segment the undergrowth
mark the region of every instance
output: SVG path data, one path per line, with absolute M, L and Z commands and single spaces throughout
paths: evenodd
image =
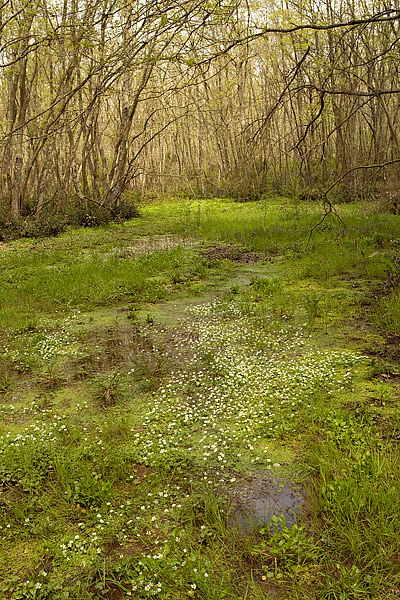
M 241 204 L 212 200 L 194 204 L 172 201 L 142 207 L 143 219 L 96 228 L 71 230 L 52 240 L 15 242 L 1 249 L 0 456 L 0 595 L 7 600 L 117 600 L 132 598 L 260 600 L 272 596 L 286 600 L 395 600 L 399 590 L 400 484 L 398 356 L 391 340 L 398 332 L 396 216 L 377 213 L 374 205 L 342 206 L 341 222 L 329 218 L 314 233 L 306 249 L 306 235 L 319 216 L 318 206 L 287 201 Z M 274 481 L 296 481 L 303 491 L 303 511 L 292 526 L 279 512 L 270 523 L 255 523 L 250 531 L 241 531 L 234 517 L 237 487 L 260 473 Z
M 24 238 L 43 238 L 56 236 L 66 231 L 68 227 L 75 226 L 91 228 L 113 222 L 119 222 L 139 217 L 140 214 L 136 206 L 131 200 L 122 198 L 118 205 L 111 209 L 105 206 L 100 206 L 93 203 L 85 204 L 80 200 L 76 202 L 72 201 L 68 203 L 64 209 L 59 211 L 49 210 L 45 207 L 39 215 L 35 215 L 30 206 L 23 207 L 21 217 L 17 219 L 11 218 L 8 212 L 0 213 L 0 241 L 4 242 Z

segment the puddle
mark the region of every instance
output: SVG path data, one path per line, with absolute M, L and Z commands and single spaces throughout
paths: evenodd
M 158 251 L 167 251 L 177 247 L 188 248 L 197 244 L 198 242 L 194 239 L 177 235 L 164 235 L 160 236 L 148 237 L 135 239 L 133 245 L 122 248 L 118 247 L 114 248 L 104 255 L 105 257 L 114 256 L 123 259 L 128 259 L 137 258 L 145 254 L 149 254 Z
M 251 263 L 263 260 L 269 260 L 273 262 L 273 257 L 267 257 L 263 254 L 243 251 L 239 246 L 217 246 L 207 250 L 202 253 L 203 257 L 209 260 L 228 260 L 239 263 Z
M 171 370 L 176 370 L 182 362 L 192 357 L 193 351 L 187 344 L 189 337 L 178 328 L 166 328 L 161 324 L 151 325 L 135 322 L 122 326 L 91 332 L 87 336 L 88 351 L 86 355 L 70 360 L 68 370 L 70 374 L 69 381 L 83 381 L 91 377 L 96 373 L 103 373 L 112 370 L 135 373 L 138 379 L 154 379 L 154 386 L 156 381 L 160 380 Z
M 263 472 L 254 475 L 239 483 L 235 488 L 230 491 L 230 496 L 234 507 L 231 514 L 231 524 L 243 534 L 247 534 L 257 526 L 264 526 L 270 523 L 273 515 L 284 516 L 287 528 L 291 528 L 296 523 L 296 517 L 301 513 L 304 502 L 304 492 L 292 482 L 273 477 L 270 472 Z

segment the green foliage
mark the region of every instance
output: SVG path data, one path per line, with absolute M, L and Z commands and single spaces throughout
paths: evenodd
M 0 523 L 3 539 L 0 561 L 0 596 L 6 600 L 91 600 L 118 597 L 221 600 L 262 600 L 273 589 L 277 599 L 363 600 L 388 597 L 398 586 L 400 467 L 395 369 L 384 356 L 385 338 L 359 326 L 367 311 L 374 312 L 376 288 L 392 289 L 385 270 L 395 268 L 395 217 L 348 205 L 340 208 L 349 230 L 340 238 L 338 221 L 328 218 L 314 233 L 306 250 L 306 234 L 319 216 L 319 207 L 308 203 L 206 201 L 198 203 L 172 201 L 143 207 L 143 218 L 125 224 L 70 230 L 59 237 L 36 242 L 18 241 L 0 249 L 0 318 L 2 329 L 0 432 Z M 241 536 L 233 527 L 230 512 L 238 483 L 260 470 L 277 480 L 302 476 L 310 492 L 304 516 L 291 529 L 279 514 L 268 524 Z M 206 258 L 211 242 L 219 249 L 224 241 L 236 250 L 227 257 Z M 192 288 L 203 279 L 204 291 L 196 299 Z
M 93 228 L 114 221 L 118 222 L 140 217 L 137 206 L 130 196 L 126 195 L 125 197 L 121 198 L 115 206 L 110 207 L 100 205 L 94 202 L 90 202 L 85 203 L 81 201 L 70 202 L 66 205 L 64 214 L 60 218 L 64 218 L 69 225 Z
M 322 583 L 319 597 L 323 600 L 358 600 L 362 598 L 373 598 L 380 588 L 381 583 L 379 574 L 372 575 L 360 570 L 356 565 L 348 566 L 336 563 L 333 576 L 329 574 Z
M 7 374 L 0 374 L 0 393 L 4 393 L 5 392 L 11 387 L 12 383 L 12 381 L 9 375 Z
M 393 335 L 400 336 L 400 292 L 397 290 L 392 292 L 389 296 L 382 298 L 374 310 L 374 318 L 376 323 L 384 330 Z
M 52 471 L 54 456 L 57 452 L 57 444 L 50 444 L 51 436 L 56 436 L 56 442 L 63 434 L 63 424 L 58 422 L 56 426 L 44 427 L 38 426 L 32 430 L 27 429 L 16 435 L 3 437 L 0 449 L 1 462 L 0 471 L 0 485 L 10 485 L 19 486 L 24 490 L 31 492 L 37 491 Z
M 269 560 L 271 566 L 263 569 L 271 577 L 281 577 L 283 572 L 298 572 L 304 565 L 315 562 L 319 557 L 319 550 L 313 539 L 307 536 L 304 526 L 295 523 L 291 528 L 286 526 L 284 515 L 272 517 L 270 525 L 259 530 L 262 537 L 262 551 L 264 560 Z
M 89 206 L 81 201 L 70 201 L 61 211 L 57 212 L 44 208 L 38 216 L 33 215 L 29 207 L 25 207 L 20 219 L 12 219 L 7 211 L 0 214 L 0 241 L 6 242 L 22 238 L 44 238 L 57 236 L 65 231 L 68 226 L 95 227 L 112 222 L 119 222 L 141 217 L 136 204 L 130 197 L 126 196 L 119 201 L 117 205 L 110 208 L 93 203 Z
M 152 251 L 140 253 L 136 259 L 119 257 L 114 246 L 89 254 L 81 249 L 80 231 L 71 238 L 76 240 L 74 251 L 68 251 L 68 236 L 57 240 L 58 251 L 50 253 L 45 250 L 22 246 L 17 259 L 13 251 L 4 253 L 0 257 L 2 269 L 0 278 L 3 284 L 0 290 L 0 326 L 5 327 L 26 328 L 33 318 L 37 320 L 39 315 L 68 311 L 124 301 L 139 302 L 156 302 L 167 297 L 170 292 L 169 283 L 177 264 L 185 274 L 185 278 L 193 280 L 199 277 L 204 277 L 207 272 L 194 254 L 185 252 L 180 246 Z M 10 280 L 10 269 L 14 275 Z
M 28 217 L 16 220 L 8 217 L 2 217 L 0 214 L 0 241 L 6 242 L 21 238 L 40 238 L 56 236 L 65 231 L 68 224 L 63 217 L 47 215 L 38 218 Z
M 131 374 L 134 380 L 143 391 L 148 391 L 153 392 L 158 389 L 167 372 L 169 364 L 167 354 L 162 350 L 150 350 L 148 351 L 144 351 L 133 358 L 133 366 L 131 372 Z
M 347 598 L 351 599 L 373 597 L 388 577 L 396 568 L 397 557 L 400 549 L 398 542 L 400 531 L 398 516 L 400 512 L 399 492 L 400 478 L 400 456 L 398 447 L 386 444 L 373 428 L 362 420 L 356 420 L 344 413 L 340 416 L 330 416 L 324 421 L 327 428 L 325 440 L 312 446 L 307 453 L 307 460 L 316 479 L 317 504 L 314 509 L 323 520 L 327 536 L 322 540 L 328 553 L 325 558 L 328 562 L 327 574 L 324 578 L 322 598 Z
M 98 375 L 93 381 L 93 385 L 95 389 L 95 398 L 103 409 L 106 409 L 116 405 L 125 399 L 127 394 L 127 383 L 126 378 L 120 371 L 113 371 L 105 375 Z

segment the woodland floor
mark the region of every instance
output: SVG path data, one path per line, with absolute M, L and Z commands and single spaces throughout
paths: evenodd
M 15 242 L 1 246 L 0 457 L 0 597 L 6 599 L 98 600 L 134 598 L 260 599 L 393 600 L 400 597 L 399 557 L 400 553 L 400 375 L 398 289 L 399 216 L 382 214 L 377 203 L 340 207 L 340 221 L 328 216 L 306 244 L 312 226 L 320 220 L 321 207 L 278 198 L 272 202 L 239 204 L 228 201 L 169 201 L 141 207 L 143 217 L 122 225 L 72 230 L 55 239 Z

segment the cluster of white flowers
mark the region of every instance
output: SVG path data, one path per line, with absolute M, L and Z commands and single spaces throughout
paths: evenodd
M 67 431 L 67 420 L 66 416 L 52 415 L 52 418 L 50 422 L 46 422 L 42 420 L 37 420 L 27 426 L 20 432 L 15 434 L 8 432 L 4 435 L 0 437 L 0 451 L 4 451 L 8 447 L 22 448 L 33 443 L 46 445 L 50 442 L 55 442 L 60 434 L 61 433 L 65 434 Z
M 158 328 L 158 334 L 165 333 L 174 348 L 165 351 L 149 344 L 146 351 L 166 359 L 171 353 L 177 366 L 164 381 L 162 387 L 149 398 L 146 411 L 131 431 L 129 445 L 140 465 L 172 467 L 178 462 L 196 466 L 197 478 L 207 485 L 228 485 L 236 482 L 232 470 L 240 471 L 252 465 L 273 468 L 280 465 L 274 462 L 267 443 L 298 427 L 300 414 L 312 411 L 317 403 L 351 384 L 355 367 L 365 358 L 355 353 L 314 349 L 304 331 L 281 327 L 273 331 L 262 328 L 250 314 L 244 314 L 237 303 L 215 302 L 190 307 L 189 317 L 173 332 Z M 191 478 L 188 474 L 186 490 L 173 481 L 158 488 L 156 482 L 145 500 L 136 501 L 135 496 L 121 504 L 88 508 L 85 519 L 58 541 L 58 560 L 73 566 L 94 565 L 103 554 L 110 533 L 117 536 L 123 557 L 124 546 L 135 542 L 146 549 L 138 559 L 127 598 L 162 595 L 166 586 L 162 576 L 163 569 L 177 571 L 190 597 L 208 580 L 209 575 L 184 547 L 185 537 L 179 527 L 181 512 L 188 501 Z M 102 430 L 85 421 L 80 425 L 72 422 L 35 402 L 23 410 L 26 416 L 42 415 L 17 433 L 8 433 L 0 437 L 0 453 L 6 449 L 17 454 L 29 444 L 37 447 L 59 441 L 77 428 L 85 447 L 94 447 L 100 455 L 108 445 Z M 42 340 L 42 359 L 55 356 Z M 0 411 L 15 416 L 15 405 L 2 405 Z M 137 476 L 134 468 L 126 478 L 135 487 Z M 61 338 L 48 334 L 46 341 L 61 345 Z M 142 335 L 151 339 L 151 328 L 144 325 Z M 75 406 L 77 413 L 88 407 L 87 402 Z
M 312 410 L 315 399 L 321 395 L 328 397 L 333 391 L 350 385 L 352 377 L 351 368 L 364 359 L 360 355 L 342 351 L 323 351 L 310 348 L 307 337 L 300 331 L 289 332 L 283 329 L 271 333 L 262 329 L 248 316 L 227 316 L 226 310 L 222 315 L 217 300 L 211 303 L 191 307 L 190 312 L 196 316 L 181 333 L 182 341 L 181 357 L 186 359 L 185 369 L 171 373 L 169 378 L 153 399 L 139 433 L 134 433 L 133 438 L 138 447 L 140 459 L 150 465 L 186 458 L 191 455 L 208 465 L 233 466 L 248 462 L 270 466 L 265 441 L 294 426 L 301 409 Z
M 66 317 L 57 330 L 51 331 L 46 327 L 46 323 L 41 324 L 44 328 L 39 331 L 25 332 L 13 337 L 3 348 L 0 354 L 12 362 L 20 364 L 22 368 L 27 365 L 30 365 L 39 360 L 45 363 L 54 361 L 58 358 L 64 356 L 68 356 L 72 357 L 80 355 L 79 346 L 76 335 L 72 330 L 71 326 L 78 317 L 81 311 L 76 311 L 71 315 Z

